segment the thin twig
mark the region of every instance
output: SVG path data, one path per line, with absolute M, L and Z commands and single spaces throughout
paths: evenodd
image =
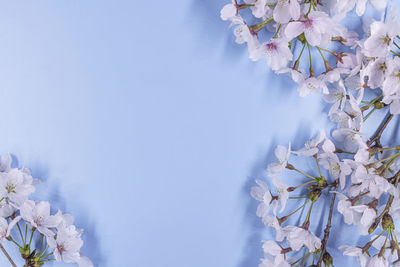
M 369 147 L 375 142 L 378 147 L 381 147 L 380 140 L 382 134 L 385 129 L 393 117 L 393 114 L 389 114 L 386 118 L 382 123 L 374 135 L 367 143 L 367 144 Z
M 321 243 L 321 250 L 319 259 L 317 263 L 317 267 L 321 267 L 324 253 L 325 255 L 327 243 L 329 237 L 331 225 L 332 216 L 333 212 L 334 204 L 336 196 L 336 191 L 338 187 L 338 182 L 335 187 L 335 192 L 333 192 L 333 195 L 331 201 L 328 219 L 324 232 L 324 237 Z
M 17 266 L 13 261 L 5 249 L 1 243 L 0 245 L 0 249 L 1 249 L 3 253 L 7 258 L 10 262 L 13 267 L 17 267 Z
M 380 215 L 376 218 L 374 222 L 369 229 L 369 233 L 370 231 L 372 233 L 376 228 L 385 214 L 388 214 L 395 196 L 391 195 L 390 195 L 386 205 L 384 209 Z M 394 179 L 395 177 L 394 186 L 395 187 L 397 188 L 398 185 L 400 180 L 400 171 L 399 171 L 395 174 Z

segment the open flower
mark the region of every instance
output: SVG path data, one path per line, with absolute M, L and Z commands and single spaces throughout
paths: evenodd
M 268 165 L 267 170 L 271 176 L 274 176 L 284 171 L 287 165 L 291 152 L 291 146 L 289 143 L 288 149 L 280 145 L 277 146 L 274 152 L 279 162 L 275 162 Z
M 32 183 L 33 182 L 32 177 L 28 174 L 20 170 L 16 169 L 12 169 L 8 172 L 0 172 L 0 198 L 4 198 L 10 203 L 18 207 L 27 199 L 29 195 L 35 191 L 35 188 Z
M 272 70 L 277 71 L 287 67 L 288 63 L 291 61 L 293 56 L 291 51 L 288 46 L 288 41 L 284 39 L 280 38 L 274 38 L 269 41 L 262 44 L 256 49 L 254 51 L 249 57 L 253 60 L 257 60 L 266 55 L 267 60 L 267 64 L 271 67 Z
M 75 262 L 79 261 L 81 257 L 79 251 L 83 244 L 83 242 L 80 237 L 80 233 L 76 231 L 75 226 L 69 226 L 67 227 L 61 227 L 57 229 L 57 234 L 53 237 L 48 237 L 47 240 L 48 244 L 54 251 L 54 256 L 57 261 L 63 261 L 67 263 Z
M 313 252 L 321 247 L 321 240 L 317 237 L 311 232 L 300 227 L 292 226 L 288 226 L 284 228 L 284 230 L 285 234 L 290 247 L 294 250 L 298 251 L 299 250 L 304 246 L 308 248 L 310 252 Z
M 20 210 L 21 217 L 27 222 L 31 224 L 34 227 L 41 233 L 47 236 L 54 236 L 54 233 L 49 228 L 54 228 L 60 224 L 61 220 L 60 216 L 50 215 L 50 203 L 44 201 L 36 203 L 34 201 L 28 200 L 21 205 Z
M 251 188 L 251 196 L 262 203 L 258 204 L 257 211 L 256 213 L 258 217 L 265 217 L 268 213 L 272 198 L 271 194 L 268 187 L 265 182 L 264 182 L 260 180 L 256 180 L 256 182 L 259 186 Z
M 326 13 L 318 11 L 312 11 L 306 16 L 302 16 L 298 21 L 289 22 L 285 30 L 285 34 L 289 40 L 293 39 L 303 33 L 304 33 L 306 39 L 310 45 L 315 46 L 320 45 L 324 38 L 330 39 L 333 34 L 333 28 L 332 28 L 334 24 L 331 20 Z

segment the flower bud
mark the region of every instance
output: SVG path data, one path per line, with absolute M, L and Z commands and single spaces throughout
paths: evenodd
M 387 213 L 383 216 L 382 220 L 382 224 L 381 222 L 383 230 L 385 230 L 390 227 L 392 229 L 394 229 L 394 225 L 392 217 Z
M 374 106 L 376 109 L 381 109 L 385 107 L 385 104 L 383 102 L 379 101 L 380 102 L 376 102 L 375 101 Z
M 370 227 L 368 231 L 369 235 L 370 234 L 375 231 L 375 230 L 377 227 L 379 223 L 380 222 L 375 220 Z
M 296 168 L 291 164 L 287 163 L 286 168 L 290 170 L 294 170 Z
M 21 248 L 23 247 L 19 248 L 19 252 L 21 253 L 22 258 L 27 259 L 29 258 L 30 254 L 31 254 L 29 245 L 25 245 L 25 247 Z

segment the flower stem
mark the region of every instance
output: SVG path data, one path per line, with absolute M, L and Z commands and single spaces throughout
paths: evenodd
M 279 24 L 278 28 L 274 36 L 272 37 L 275 38 L 276 38 L 281 28 L 281 24 Z
M 319 163 L 316 155 L 315 154 L 314 158 L 316 162 L 318 169 L 320 177 L 323 177 L 321 171 Z
M 292 263 L 291 265 L 293 266 L 294 265 L 303 259 L 311 254 L 311 252 L 310 252 L 306 254 L 299 259 Z
M 30 247 L 30 243 L 31 245 L 33 235 L 36 229 L 34 228 L 32 228 L 31 233 L 29 245 Z
M 20 234 L 21 238 L 23 242 L 24 247 L 25 246 L 25 242 L 21 229 L 19 225 L 19 223 L 16 224 Z
M 279 219 L 278 220 L 280 224 L 285 221 L 291 216 L 297 212 L 301 209 L 309 202 L 310 202 L 310 199 L 307 201 L 302 205 L 294 211 L 291 213 Z
M 300 173 L 301 174 L 302 174 L 314 180 L 315 180 L 315 177 L 312 177 L 312 176 L 305 173 L 299 170 L 292 165 L 288 165 L 290 166 L 285 167 L 291 170 L 294 170 Z

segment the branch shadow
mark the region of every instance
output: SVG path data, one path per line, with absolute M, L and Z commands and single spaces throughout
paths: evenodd
M 261 244 L 263 232 L 269 231 L 268 236 L 274 235 L 271 229 L 265 227 L 260 218 L 256 216 L 256 211 L 258 204 L 250 195 L 251 188 L 256 185 L 255 182 L 256 179 L 261 179 L 265 177 L 265 170 L 268 162 L 272 161 L 274 157 L 274 146 L 271 144 L 267 152 L 260 153 L 255 162 L 251 168 L 250 173 L 242 189 L 240 198 L 244 199 L 246 203 L 245 210 L 243 216 L 243 222 L 249 233 L 243 248 L 242 258 L 237 266 L 240 267 L 257 266 L 263 255 Z M 277 140 L 273 139 L 270 143 L 275 144 Z M 268 184 L 269 180 L 262 179 Z
M 32 199 L 36 201 L 49 201 L 51 205 L 51 209 L 52 214 L 60 210 L 64 213 L 68 213 L 67 197 L 63 195 L 60 189 L 60 182 L 56 179 L 51 179 L 50 169 L 42 164 L 40 161 L 36 161 L 30 168 L 33 177 L 40 179 L 40 183 L 36 186 L 36 190 L 32 196 Z M 102 251 L 101 245 L 94 218 L 90 217 L 90 213 L 87 208 L 80 205 L 79 213 L 72 214 L 75 219 L 74 223 L 76 227 L 84 229 L 82 237 L 84 244 L 81 250 L 82 255 L 88 257 L 93 262 L 94 266 L 106 266 L 106 260 Z M 18 158 L 12 154 L 13 163 L 13 167 L 19 166 Z M 39 248 L 41 242 L 37 235 L 33 241 L 37 248 Z M 47 265 L 52 266 L 57 266 L 57 262 L 48 262 Z
M 278 144 L 277 138 L 275 137 L 271 140 L 267 150 L 259 153 L 253 165 L 250 169 L 249 174 L 243 186 L 240 197 L 246 203 L 244 212 L 243 213 L 243 224 L 248 233 L 246 241 L 243 247 L 241 259 L 237 265 L 237 267 L 242 267 L 257 266 L 263 256 L 263 252 L 261 242 L 264 236 L 267 240 L 275 236 L 275 230 L 269 227 L 265 227 L 260 218 L 256 216 L 256 212 L 258 204 L 250 195 L 251 187 L 255 186 L 255 179 L 262 179 L 268 186 L 272 187 L 271 179 L 266 179 L 266 168 L 268 164 L 275 161 L 274 150 Z M 310 131 L 306 123 L 302 123 L 296 132 L 295 135 L 300 141 L 309 139 Z

